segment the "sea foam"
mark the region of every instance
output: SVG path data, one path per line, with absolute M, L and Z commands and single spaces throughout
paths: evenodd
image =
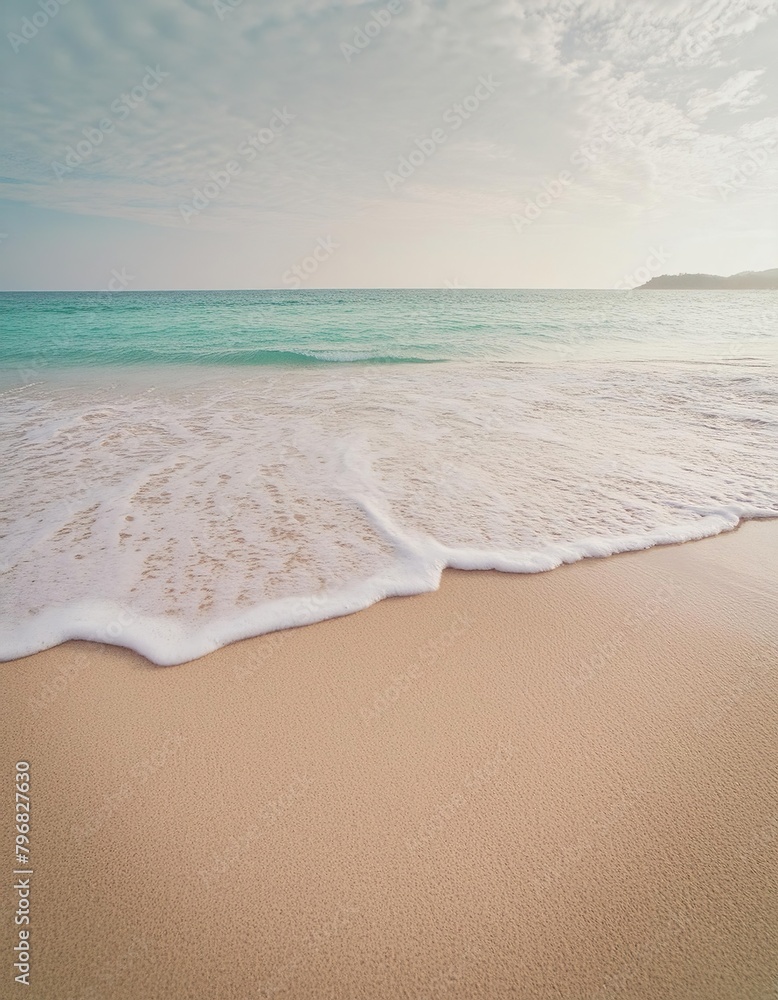
M 435 590 L 445 566 L 532 574 L 589 557 L 704 537 L 734 528 L 743 518 L 778 517 L 778 374 L 770 367 L 486 363 L 395 366 L 349 365 L 241 370 L 140 371 L 131 377 L 50 379 L 3 393 L 1 454 L 3 467 L 1 656 L 9 660 L 76 637 L 129 646 L 160 665 L 192 660 L 235 640 L 357 611 L 387 597 Z

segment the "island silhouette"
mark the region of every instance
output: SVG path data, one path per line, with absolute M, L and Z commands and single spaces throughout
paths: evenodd
M 727 277 L 702 273 L 690 274 L 662 275 L 651 279 L 637 289 L 699 289 L 704 290 L 731 289 L 742 290 L 753 289 L 757 290 L 769 289 L 774 290 L 778 289 L 778 268 L 758 272 L 750 271 L 741 272 Z

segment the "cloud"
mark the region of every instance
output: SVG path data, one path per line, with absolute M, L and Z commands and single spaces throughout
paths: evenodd
M 28 0 L 6 0 L 1 17 L 7 48 L 2 70 L 0 198 L 79 214 L 136 220 L 168 228 L 228 231 L 254 229 L 273 238 L 282 226 L 312 232 L 333 222 L 360 224 L 383 205 L 448 206 L 460 217 L 496 227 L 560 170 L 572 169 L 574 182 L 541 224 L 566 224 L 596 205 L 622 204 L 626 218 L 681 198 L 717 204 L 717 180 L 757 145 L 778 136 L 778 96 L 766 63 L 767 39 L 775 41 L 778 0 L 527 0 L 411 0 L 348 62 L 342 49 L 385 3 L 356 0 L 245 0 L 221 15 L 211 0 L 79 0 L 66 5 L 15 53 L 7 40 L 37 8 Z M 499 79 L 500 88 L 400 189 L 390 192 L 383 177 L 415 143 L 439 126 L 446 110 L 469 95 L 483 73 Z M 232 161 L 242 168 L 199 214 L 185 221 L 180 211 Z M 55 166 L 107 117 L 115 127 L 71 171 L 58 177 Z M 251 160 L 238 152 L 249 137 L 266 128 L 280 110 L 295 118 Z M 126 113 L 119 110 L 148 73 L 148 66 L 167 75 Z M 757 199 L 773 176 L 769 165 L 738 197 Z M 603 148 L 581 168 L 574 170 L 573 158 L 594 146 Z

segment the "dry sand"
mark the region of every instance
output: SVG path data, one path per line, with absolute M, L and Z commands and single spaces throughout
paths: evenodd
M 355 616 L 241 643 L 183 667 L 156 668 L 127 650 L 75 642 L 15 663 L 1 664 L 3 700 L 2 756 L 8 806 L 2 809 L 5 914 L 0 931 L 3 997 L 159 1000 L 254 998 L 582 998 L 767 1000 L 777 996 L 778 965 L 778 523 L 755 523 L 717 539 L 581 564 L 534 577 L 449 572 L 438 594 L 387 601 Z M 13 983 L 11 812 L 13 763 L 29 759 L 32 771 L 32 987 Z

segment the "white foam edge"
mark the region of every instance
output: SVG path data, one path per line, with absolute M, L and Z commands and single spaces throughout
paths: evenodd
M 196 629 L 161 616 L 138 615 L 122 605 L 104 601 L 79 601 L 47 609 L 15 628 L 0 632 L 0 660 L 13 660 L 37 653 L 70 640 L 86 640 L 127 647 L 160 666 L 180 665 L 202 657 L 232 643 L 283 629 L 298 627 L 355 613 L 389 597 L 409 596 L 437 591 L 444 568 L 524 574 L 543 572 L 587 558 L 603 558 L 611 555 L 701 539 L 735 529 L 742 520 L 778 517 L 778 511 L 729 506 L 707 514 L 692 524 L 659 526 L 649 533 L 606 537 L 592 537 L 564 545 L 549 544 L 543 550 L 504 552 L 448 548 L 432 540 L 423 540 L 412 554 L 403 546 L 406 554 L 387 570 L 355 584 L 325 594 L 284 598 L 271 601 L 234 617 L 218 620 Z

